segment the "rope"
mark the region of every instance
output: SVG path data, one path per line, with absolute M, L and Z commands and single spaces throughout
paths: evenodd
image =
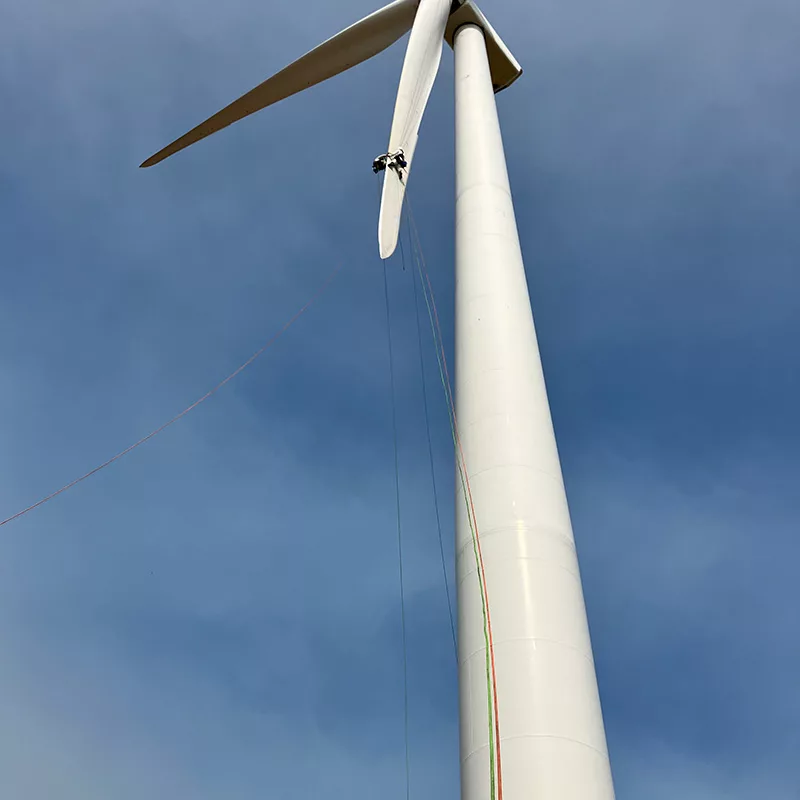
M 457 660 L 457 641 L 453 610 L 445 556 L 439 503 L 430 423 L 429 402 L 423 352 L 416 270 L 411 269 L 414 294 L 414 301 L 419 359 L 425 417 L 425 421 L 433 496 L 444 585 L 446 596 L 449 619 L 455 655 Z M 414 253 L 410 225 L 407 227 L 412 253 Z M 405 267 L 405 258 L 401 240 L 401 253 Z
M 341 269 L 341 265 L 334 270 L 306 304 L 299 309 L 280 330 L 276 333 L 256 352 L 245 362 L 208 392 L 167 422 L 108 460 L 35 503 L 0 522 L 0 528 L 27 514 L 71 489 L 124 457 L 177 422 L 216 393 L 253 363 L 268 349 L 315 303 L 328 288 Z
M 439 318 L 434 295 L 408 193 L 406 197 L 410 223 L 414 231 L 416 260 L 434 340 L 441 380 L 446 398 L 458 469 L 469 522 L 481 598 L 486 658 L 487 704 L 489 732 L 490 790 L 492 800 L 503 800 L 500 743 L 500 733 L 496 669 L 490 610 L 485 570 L 475 508 L 460 435 Z
M 404 740 L 405 762 L 406 800 L 410 800 L 409 718 L 408 656 L 407 641 L 403 552 L 399 464 L 399 453 L 393 348 L 391 332 L 390 306 L 386 260 L 383 260 L 383 275 L 387 330 L 388 358 L 390 378 L 392 428 L 393 437 L 397 531 L 399 566 L 399 580 L 401 615 L 404 704 Z

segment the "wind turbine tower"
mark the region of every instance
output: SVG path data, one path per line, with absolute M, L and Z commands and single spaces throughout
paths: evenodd
M 403 202 L 422 118 L 438 70 L 445 40 L 455 51 L 456 259 L 455 403 L 458 434 L 456 520 L 461 800 L 613 800 L 614 792 L 577 557 L 530 303 L 494 94 L 510 86 L 523 71 L 473 0 L 396 0 L 323 43 L 143 163 L 148 167 L 238 120 L 371 58 L 411 31 L 398 92 L 388 151 L 374 162 L 384 178 L 378 237 L 381 256 L 387 259 L 396 248 Z

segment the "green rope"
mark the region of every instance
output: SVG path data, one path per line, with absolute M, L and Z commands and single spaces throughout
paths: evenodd
M 479 552 L 476 522 L 469 500 L 468 485 L 455 415 L 455 407 L 443 360 L 443 343 L 437 327 L 426 281 L 427 270 L 423 273 L 424 257 L 422 253 L 418 232 L 409 206 L 410 219 L 416 238 L 415 259 L 420 278 L 434 341 L 441 382 L 443 387 L 448 408 L 448 414 L 455 451 L 460 481 L 469 523 L 480 593 L 485 647 L 485 665 L 487 685 L 487 703 L 489 734 L 490 780 L 491 800 L 496 799 L 496 763 L 495 740 L 496 721 L 493 706 L 493 692 L 488 613 L 486 590 Z

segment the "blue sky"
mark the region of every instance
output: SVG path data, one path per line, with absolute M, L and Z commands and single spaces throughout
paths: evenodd
M 231 129 L 149 171 L 137 170 L 142 159 L 333 32 L 372 10 L 369 0 L 304 4 L 130 0 L 32 0 L 3 7 L 0 38 L 0 517 L 4 517 L 108 457 L 176 413 L 239 364 L 291 316 L 338 263 L 345 268 L 328 294 L 259 363 L 196 412 L 125 460 L 0 533 L 0 795 L 27 800 L 190 797 L 205 800 L 402 797 L 402 713 L 391 440 L 373 157 L 385 146 L 404 46 Z M 584 578 L 619 800 L 796 799 L 800 780 L 800 636 L 798 632 L 800 332 L 800 53 L 800 7 L 795 0 L 723 0 L 483 2 L 484 8 L 527 72 L 499 101 L 534 307 Z M 408 559 L 413 797 L 457 797 L 455 673 L 430 492 L 410 280 L 396 259 L 390 266 L 400 393 L 401 463 Z M 452 324 L 452 56 L 446 52 L 419 146 L 411 192 L 447 328 Z M 443 405 L 434 397 L 434 442 L 448 538 L 452 536 L 452 467 Z

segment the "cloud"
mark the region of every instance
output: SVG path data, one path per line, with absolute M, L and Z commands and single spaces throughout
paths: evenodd
M 221 134 L 152 171 L 135 168 L 152 151 L 372 7 L 364 0 L 305 9 L 247 2 L 212 4 L 35 0 L 7 11 L 0 40 L 0 354 L 0 508 L 10 513 L 110 456 L 190 403 L 251 354 L 303 304 L 338 262 L 345 267 L 328 294 L 241 378 L 145 448 L 0 533 L 0 794 L 36 800 L 105 797 L 281 798 L 389 796 L 403 785 L 401 671 L 391 440 L 380 265 L 375 254 L 376 189 L 369 165 L 385 144 L 403 47 Z M 579 547 L 619 799 L 792 797 L 797 793 L 798 643 L 794 630 L 797 497 L 797 252 L 797 4 L 787 1 L 663 4 L 485 3 L 485 9 L 526 68 L 525 78 L 499 98 L 530 284 Z M 410 278 L 397 261 L 389 265 L 397 365 L 409 607 L 413 795 L 433 799 L 458 793 L 455 673 L 429 481 Z M 411 194 L 444 319 L 452 321 L 452 62 L 447 56 L 425 124 Z M 452 467 L 443 406 L 433 394 L 434 443 L 448 550 L 452 547 Z

